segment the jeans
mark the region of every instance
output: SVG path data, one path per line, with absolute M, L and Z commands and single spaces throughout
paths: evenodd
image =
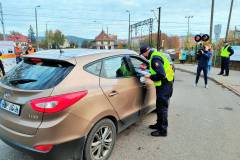
M 17 64 L 21 62 L 22 60 L 22 58 L 20 57 L 16 57 L 16 62 Z
M 208 82 L 207 83 L 208 79 L 207 75 L 208 73 L 208 67 L 206 66 L 198 66 L 197 69 L 196 82 L 195 80 L 196 85 L 198 83 L 201 72 L 203 69 L 204 76 L 204 80 L 206 86 Z

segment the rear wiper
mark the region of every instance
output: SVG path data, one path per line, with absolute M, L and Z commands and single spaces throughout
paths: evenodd
M 10 83 L 14 85 L 19 84 L 23 84 L 32 82 L 36 82 L 38 80 L 32 79 L 17 79 L 9 81 Z

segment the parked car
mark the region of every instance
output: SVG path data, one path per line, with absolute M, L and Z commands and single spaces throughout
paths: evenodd
M 170 64 L 172 67 L 175 73 L 175 66 L 173 60 L 175 59 L 172 59 L 170 55 L 168 53 L 163 53 L 165 57 L 166 56 L 170 63 Z
M 175 49 L 168 49 L 163 52 L 167 54 L 171 57 L 171 61 L 176 61 L 174 60 L 178 59 L 177 53 L 176 53 Z
M 154 110 L 155 104 L 155 88 L 150 79 L 145 83 L 139 82 L 139 75 L 135 71 L 142 63 L 147 64 L 148 62 L 139 56 L 133 51 L 127 50 L 97 50 L 75 49 L 70 49 L 61 51 L 57 50 L 44 51 L 24 57 L 23 61 L 7 73 L 0 81 L 0 138 L 8 144 L 18 149 L 26 151 L 32 155 L 36 155 L 39 157 L 48 157 L 44 159 L 64 160 L 73 159 L 98 160 L 105 160 L 109 158 L 114 147 L 116 139 L 116 135 L 138 120 L 144 115 Z

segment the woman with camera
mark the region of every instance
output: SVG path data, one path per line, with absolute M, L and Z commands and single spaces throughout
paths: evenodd
M 196 58 L 198 62 L 197 72 L 196 79 L 194 86 L 196 87 L 198 83 L 201 72 L 202 70 L 204 74 L 205 89 L 206 88 L 208 88 L 208 80 L 207 82 L 208 78 L 207 76 L 208 70 L 208 66 L 209 60 L 211 56 L 212 52 L 211 54 L 211 46 L 209 45 L 205 45 L 203 48 L 203 49 L 198 50 L 196 57 Z

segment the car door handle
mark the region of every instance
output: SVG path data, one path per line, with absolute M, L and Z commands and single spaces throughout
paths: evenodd
M 118 94 L 118 92 L 117 91 L 113 91 L 107 96 L 112 97 Z

